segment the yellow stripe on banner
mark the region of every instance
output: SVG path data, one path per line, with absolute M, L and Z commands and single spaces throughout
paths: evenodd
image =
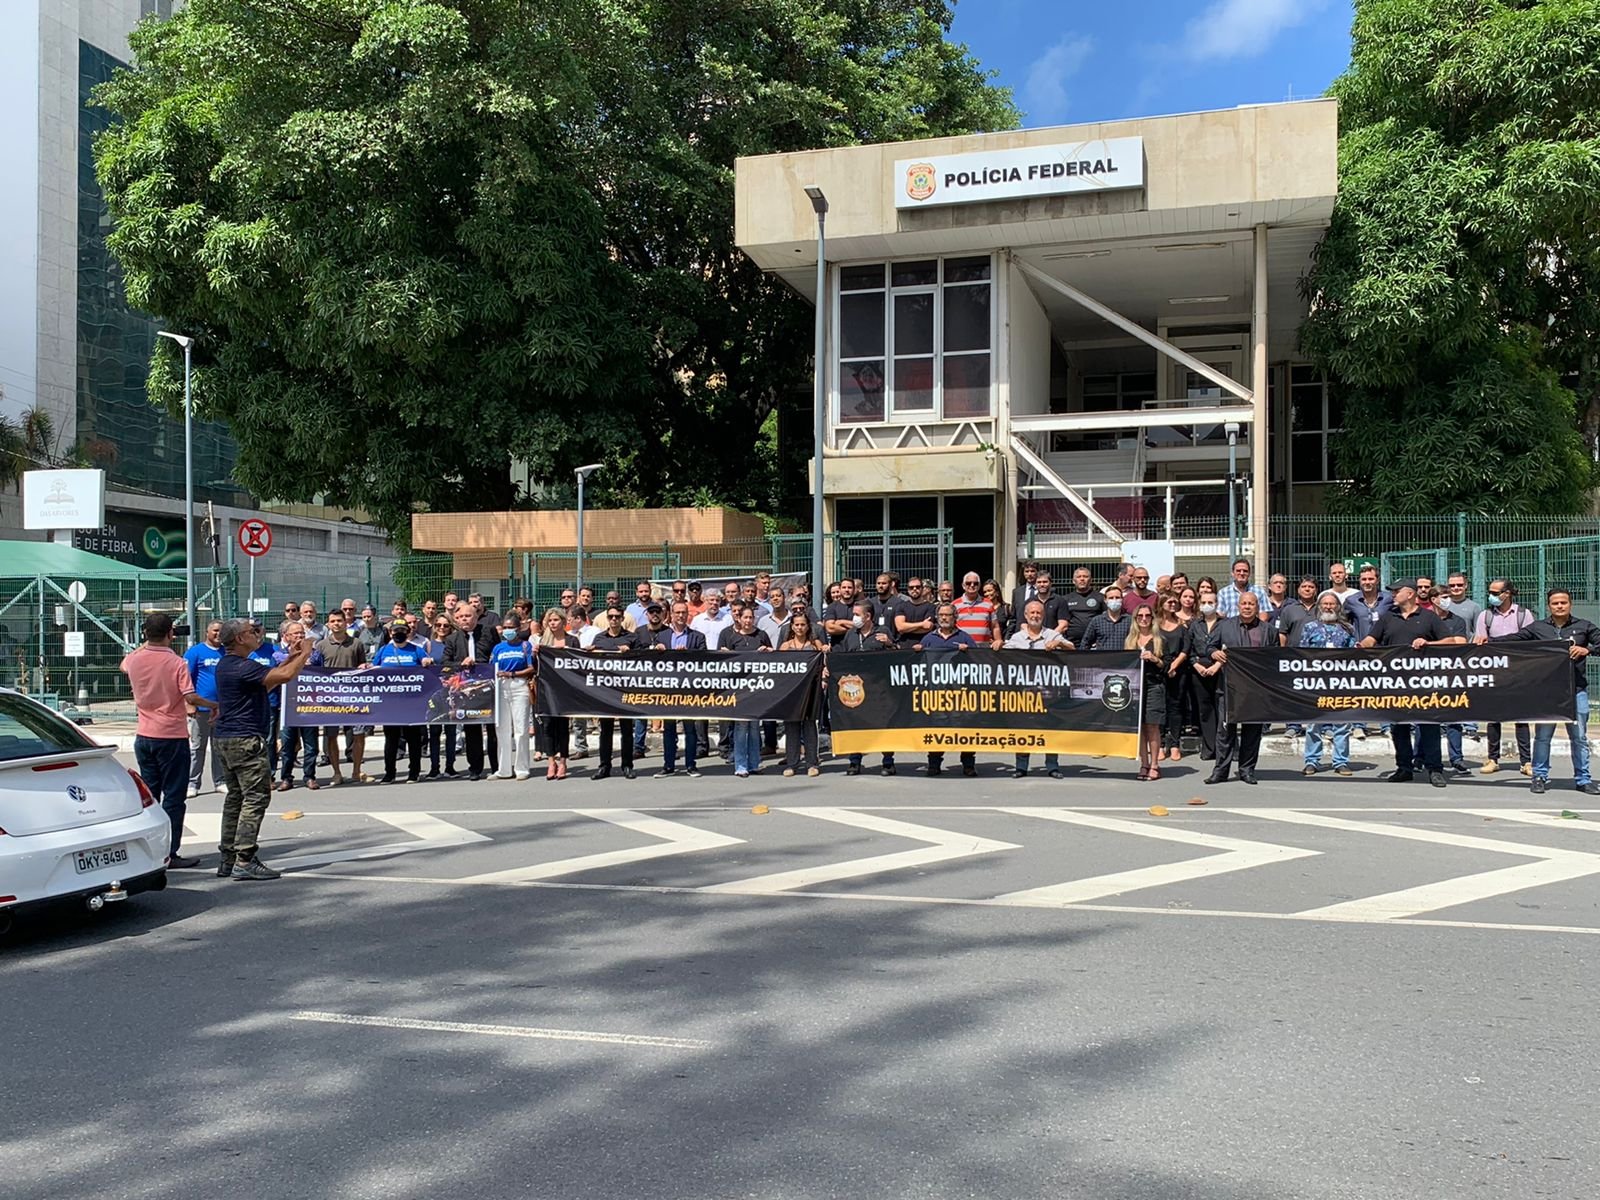
M 833 754 L 972 752 L 992 754 L 1041 753 L 1116 757 L 1138 759 L 1138 732 L 1047 730 L 1010 732 L 980 729 L 944 728 L 909 728 L 842 730 L 836 726 L 831 734 Z

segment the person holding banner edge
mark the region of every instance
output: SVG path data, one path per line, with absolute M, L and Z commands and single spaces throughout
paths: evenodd
M 818 754 L 818 720 L 814 714 L 797 721 L 785 721 L 784 726 L 786 763 L 782 773 L 786 777 L 793 777 L 802 766 L 802 752 L 807 776 L 815 777 L 821 773 Z M 807 651 L 825 651 L 830 647 L 815 636 L 808 615 L 800 610 L 791 619 L 788 636 L 777 648 L 779 652 Z M 851 634 L 860 623 L 863 611 L 870 613 L 870 603 L 857 601 L 853 605 L 850 630 L 840 644 L 847 645 Z
M 469 601 L 458 600 L 450 614 L 456 627 L 444 638 L 445 656 L 442 666 L 448 671 L 454 671 L 466 666 L 488 662 L 497 638 L 494 629 L 480 621 L 476 607 Z M 482 781 L 485 777 L 485 725 L 473 722 L 465 724 L 464 736 L 469 781 Z M 495 731 L 489 727 L 488 733 L 491 768 L 497 765 L 497 748 L 494 743 Z
M 1363 649 L 1377 646 L 1421 648 L 1425 646 L 1465 643 L 1465 637 L 1450 636 L 1436 614 L 1419 607 L 1415 579 L 1401 579 L 1391 585 L 1391 605 L 1374 623 L 1370 633 L 1359 643 Z M 1395 751 L 1396 769 L 1383 777 L 1390 783 L 1412 782 L 1417 756 L 1413 743 L 1413 725 L 1391 724 L 1390 732 Z M 1437 788 L 1447 787 L 1441 754 L 1440 726 L 1435 723 L 1420 726 L 1420 757 L 1428 773 L 1429 784 Z
M 1223 723 L 1218 736 L 1216 766 L 1204 783 L 1215 784 L 1227 781 L 1236 757 L 1239 781 L 1252 786 L 1256 784 L 1255 774 L 1264 725 L 1233 723 L 1228 712 L 1226 677 L 1224 672 L 1221 701 Z M 1215 636 L 1216 647 L 1211 653 L 1212 663 L 1226 666 L 1228 648 L 1260 648 L 1271 645 L 1275 638 L 1270 625 L 1261 618 L 1259 599 L 1251 589 L 1237 592 L 1238 615 L 1219 621 Z
M 878 608 L 873 602 L 856 605 L 854 626 L 842 645 L 842 650 L 847 653 L 876 652 L 896 649 L 896 639 L 884 628 L 878 628 L 875 622 Z M 883 776 L 896 775 L 895 756 L 893 752 L 883 752 L 879 769 Z M 857 776 L 862 772 L 863 754 L 850 754 L 847 761 L 846 775 Z M 893 619 L 892 612 L 885 613 Z M 917 587 L 920 593 L 920 580 Z
M 564 779 L 568 777 L 568 748 L 570 732 L 570 719 L 563 716 L 543 716 L 536 719 L 536 740 L 547 761 L 547 781 Z M 562 608 L 549 608 L 544 615 L 539 645 L 574 650 L 579 649 L 579 639 L 567 631 L 568 615 Z M 538 659 L 535 653 L 534 658 L 535 674 L 533 686 L 538 687 L 537 669 Z
M 531 773 L 529 738 L 529 683 L 534 673 L 532 649 L 523 636 L 520 616 L 512 610 L 501 619 L 499 632 L 500 642 L 491 650 L 489 660 L 495 668 L 498 739 L 502 751 L 500 767 L 493 778 L 527 780 Z
M 1578 791 L 1590 795 L 1600 794 L 1600 787 L 1590 779 L 1586 728 L 1589 710 L 1587 690 L 1586 660 L 1597 639 L 1597 627 L 1590 621 L 1571 615 L 1571 593 L 1566 587 L 1553 587 L 1547 594 L 1548 615 L 1544 621 L 1535 621 L 1507 640 L 1547 640 L 1567 642 L 1573 666 L 1576 707 L 1576 721 L 1565 724 L 1573 760 L 1575 786 Z M 1532 793 L 1541 794 L 1547 791 L 1550 765 L 1550 752 L 1555 730 L 1554 723 L 1539 723 L 1534 727 Z
M 1489 582 L 1487 596 L 1488 607 L 1479 614 L 1474 627 L 1474 644 L 1482 645 L 1490 641 L 1511 639 L 1535 620 L 1533 612 L 1516 603 L 1516 589 L 1511 582 L 1503 578 L 1495 578 Z M 1503 725 L 1499 722 L 1489 722 L 1486 729 L 1487 743 L 1486 760 L 1480 769 L 1484 775 L 1499 772 Z M 1531 731 L 1527 723 L 1515 723 L 1514 736 L 1521 774 L 1532 775 Z

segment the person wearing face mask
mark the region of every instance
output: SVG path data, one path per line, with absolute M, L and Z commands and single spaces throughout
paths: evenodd
M 933 653 L 958 653 L 972 650 L 977 644 L 970 635 L 958 627 L 955 604 L 942 602 L 936 606 L 934 614 L 935 629 L 918 641 L 915 650 Z M 961 752 L 960 759 L 963 775 L 969 777 L 977 776 L 975 752 Z M 936 752 L 927 755 L 927 775 L 932 776 L 942 774 L 944 753 Z
M 407 784 L 419 782 L 424 729 L 422 724 L 400 725 L 385 724 L 384 729 L 384 773 L 380 780 L 382 784 L 395 784 L 399 749 L 404 744 L 408 760 Z M 402 668 L 434 665 L 425 646 L 412 642 L 409 621 L 401 616 L 391 621 L 387 631 L 387 642 L 374 651 L 370 660 L 374 667 Z
M 852 629 L 841 648 L 847 653 L 880 652 L 895 649 L 897 644 L 894 638 L 876 622 L 876 605 L 858 603 Z M 896 774 L 895 757 L 893 752 L 885 752 L 882 756 L 880 766 L 883 776 L 892 776 Z M 861 775 L 863 758 L 862 754 L 850 754 L 848 758 L 847 775 Z
M 1353 648 L 1357 642 L 1345 608 L 1333 591 L 1324 591 L 1316 602 L 1316 620 L 1300 626 L 1295 646 L 1305 649 L 1344 650 Z M 1303 775 L 1315 775 L 1320 768 L 1324 734 L 1332 738 L 1332 771 L 1341 776 L 1351 776 L 1353 772 L 1349 765 L 1351 724 L 1317 723 L 1306 729 Z
M 489 652 L 489 662 L 493 665 L 497 692 L 496 722 L 500 756 L 495 778 L 527 780 L 531 773 L 529 735 L 530 681 L 534 673 L 534 653 L 531 645 L 523 635 L 520 619 L 513 611 L 502 619 L 499 629 L 499 642 Z
M 1513 639 L 1534 620 L 1533 613 L 1516 603 L 1516 591 L 1510 581 L 1501 578 L 1490 581 L 1487 596 L 1488 606 L 1480 613 L 1474 626 L 1473 642 L 1480 645 L 1492 641 Z M 1487 758 L 1480 773 L 1489 774 L 1498 773 L 1503 727 L 1498 721 L 1487 724 Z M 1514 732 L 1521 773 L 1526 776 L 1532 775 L 1530 729 L 1526 723 L 1517 723 Z
M 1189 624 L 1188 647 L 1193 676 L 1196 717 L 1201 743 L 1201 761 L 1214 761 L 1216 757 L 1218 721 L 1220 708 L 1221 664 L 1213 661 L 1212 655 L 1221 644 L 1218 630 L 1221 620 L 1215 582 L 1207 576 L 1199 581 L 1197 592 L 1197 617 Z
M 1132 625 L 1129 615 L 1123 611 L 1122 589 L 1114 584 L 1105 589 L 1103 594 L 1105 611 L 1089 621 L 1082 640 L 1076 643 L 1081 650 L 1110 649 L 1122 649 Z

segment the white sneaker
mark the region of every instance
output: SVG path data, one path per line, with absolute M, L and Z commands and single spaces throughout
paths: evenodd
M 190 785 L 187 792 L 188 798 L 194 798 L 198 796 L 199 792 L 198 786 Z
M 517 771 L 515 774 L 515 779 L 522 781 L 526 780 L 530 778 L 530 772 L 524 771 Z

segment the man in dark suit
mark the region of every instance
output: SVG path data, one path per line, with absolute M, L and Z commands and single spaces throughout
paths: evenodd
M 1039 597 L 1037 579 L 1039 568 L 1037 562 L 1026 562 L 1021 564 L 1022 582 L 1013 589 L 1010 606 L 1010 616 L 1004 633 L 1008 637 L 1016 631 L 1023 619 L 1023 613 L 1028 602 Z
M 688 604 L 682 599 L 672 602 L 669 624 L 652 634 L 648 643 L 650 653 L 681 651 L 704 651 L 708 649 L 704 634 L 689 627 Z M 663 766 L 656 778 L 673 777 L 676 773 L 679 722 L 663 720 Z M 696 766 L 698 745 L 697 728 L 703 728 L 703 723 L 692 721 L 681 721 L 685 742 L 685 776 L 699 779 L 701 775 Z
M 467 666 L 487 663 L 499 636 L 494 626 L 480 620 L 478 608 L 469 601 L 458 601 L 451 615 L 455 627 L 444 639 L 444 670 L 451 671 Z M 470 781 L 486 779 L 485 762 L 485 725 L 478 723 L 466 723 L 465 728 L 465 747 Z M 497 770 L 497 745 L 494 727 L 487 727 L 489 771 Z
M 1223 663 L 1223 706 L 1224 722 L 1219 731 L 1215 769 L 1204 782 L 1211 784 L 1227 781 L 1236 757 L 1238 780 L 1249 785 L 1257 784 L 1255 773 L 1264 726 L 1257 724 L 1237 724 L 1227 712 L 1227 653 L 1230 648 L 1257 648 L 1276 645 L 1277 638 L 1271 625 L 1261 618 L 1259 599 L 1251 592 L 1246 591 L 1239 594 L 1239 615 L 1218 623 L 1215 631 L 1218 648 L 1212 652 L 1212 661 Z

